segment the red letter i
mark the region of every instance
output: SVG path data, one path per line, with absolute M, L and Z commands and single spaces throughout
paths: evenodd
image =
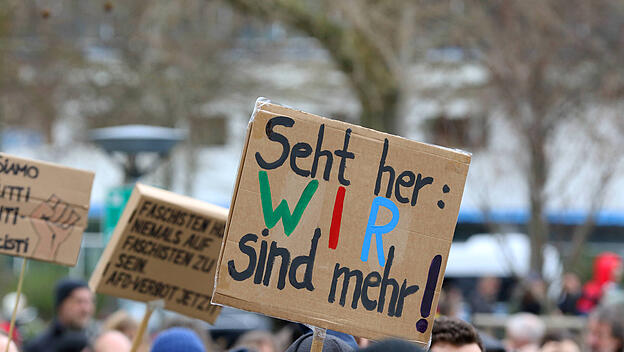
M 346 191 L 345 187 L 341 186 L 338 189 L 335 200 L 332 219 L 330 228 L 329 247 L 331 249 L 336 249 L 337 247 L 340 230 L 341 221 L 343 209 L 343 205 Z

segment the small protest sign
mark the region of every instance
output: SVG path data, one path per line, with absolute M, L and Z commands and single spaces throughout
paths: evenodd
M 210 304 L 213 289 L 216 266 L 227 217 L 227 209 L 167 191 L 137 183 L 134 189 L 109 242 L 102 255 L 90 280 L 89 285 L 95 292 L 142 302 L 164 300 L 164 308 L 212 323 L 217 319 L 220 308 Z
M 76 264 L 82 241 L 82 235 L 86 227 L 91 191 L 94 173 L 44 162 L 27 159 L 0 153 L 0 254 L 17 256 L 71 266 Z
M 428 341 L 471 157 L 467 153 L 417 142 L 264 102 L 258 102 L 250 123 L 219 261 L 213 302 L 374 339 L 392 336 L 424 343 Z

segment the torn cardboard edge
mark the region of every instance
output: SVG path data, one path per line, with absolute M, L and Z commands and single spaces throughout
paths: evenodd
M 178 194 L 155 187 L 149 186 L 139 183 L 138 182 L 135 186 L 142 196 L 149 197 L 159 201 L 163 201 L 175 205 L 184 209 L 188 209 L 198 213 L 204 213 L 207 211 L 211 216 L 218 217 L 222 217 L 224 221 L 228 214 L 227 209 L 193 198 Z
M 220 270 L 219 271 L 225 249 L 225 245 L 232 217 L 232 212 L 235 206 L 236 197 L 237 197 L 240 186 L 240 180 L 242 176 L 242 172 L 252 130 L 253 120 L 256 112 L 255 108 L 248 125 L 243 147 L 240 158 L 235 185 L 232 195 L 229 209 L 220 250 L 216 265 L 217 265 L 215 274 L 212 297 L 213 297 L 216 292 L 218 277 Z M 257 103 L 261 99 L 267 99 L 265 98 L 258 98 Z M 262 100 L 259 104 L 265 104 Z

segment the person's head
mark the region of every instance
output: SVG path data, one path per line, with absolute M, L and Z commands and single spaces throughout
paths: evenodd
M 119 331 L 114 330 L 110 330 L 103 333 L 99 336 L 96 339 L 93 346 L 95 352 L 127 352 L 131 350 L 132 344 L 128 337 Z
M 562 330 L 556 330 L 548 333 L 544 336 L 542 340 L 540 352 L 580 352 L 580 349 L 578 345 L 574 340 L 572 336 L 568 331 Z
M 485 297 L 496 298 L 500 289 L 500 279 L 496 277 L 491 276 L 487 276 L 479 279 L 477 286 L 477 290 L 481 295 Z
M 593 311 L 588 320 L 588 324 L 585 337 L 585 343 L 590 351 L 595 352 L 608 352 L 621 351 L 624 346 L 624 303 L 615 304 L 600 306 Z
M 185 328 L 193 331 L 200 340 L 205 349 L 211 350 L 213 346 L 213 342 L 204 325 L 197 320 L 192 318 L 182 316 L 177 314 L 172 317 L 166 320 L 163 326 L 163 330 L 167 330 L 173 328 Z
M 388 339 L 382 341 L 373 343 L 369 346 L 362 349 L 358 349 L 358 351 L 365 352 L 384 352 L 388 351 L 397 352 L 424 352 L 425 350 L 418 346 L 407 341 L 396 339 Z
M 105 319 L 102 325 L 102 331 L 106 331 L 113 330 L 118 331 L 124 334 L 128 339 L 132 340 L 137 332 L 139 325 L 136 320 L 132 317 L 124 310 L 120 310 L 115 312 Z
M 350 352 L 354 350 L 351 346 L 337 337 L 332 335 L 327 334 L 325 338 L 323 346 L 323 352 Z M 286 352 L 310 352 L 313 339 L 313 333 L 311 332 L 304 335 L 299 338 L 289 346 Z
M 572 293 L 576 293 L 581 291 L 582 287 L 581 282 L 579 278 L 575 273 L 569 272 L 563 276 L 563 281 L 562 285 L 565 292 Z
M 539 346 L 540 343 L 544 335 L 546 328 L 542 320 L 536 315 L 528 313 L 517 313 L 510 317 L 506 324 L 506 341 L 510 349 L 518 349 L 530 345 Z
M 95 307 L 93 294 L 84 281 L 69 279 L 63 279 L 57 283 L 55 291 L 55 303 L 57 318 L 59 322 L 63 325 L 73 329 L 84 329 L 88 324 L 94 312 Z
M 204 346 L 195 332 L 187 328 L 175 327 L 166 330 L 162 332 L 157 336 L 152 345 L 151 352 L 205 352 Z
M 255 350 L 259 352 L 276 352 L 277 350 L 275 342 L 273 335 L 268 332 L 264 331 L 251 331 L 242 335 L 236 342 L 235 347 L 244 347 Z
M 0 334 L 0 351 L 5 351 L 8 343 L 9 343 L 9 339 L 7 335 L 2 331 Z M 8 351 L 11 352 L 19 352 L 19 351 L 16 345 L 12 340 L 10 344 Z
M 483 343 L 478 333 L 474 327 L 467 323 L 457 318 L 453 318 L 442 316 L 435 319 L 432 330 L 430 352 L 484 352 Z

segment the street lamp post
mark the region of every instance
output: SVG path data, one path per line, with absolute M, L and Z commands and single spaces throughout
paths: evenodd
M 172 128 L 142 125 L 125 125 L 91 130 L 89 135 L 90 140 L 113 156 L 120 155 L 126 158 L 121 162 L 124 169 L 124 184 L 136 182 L 139 178 L 155 169 L 167 157 L 171 150 L 176 144 L 185 139 L 187 134 L 184 130 Z M 153 154 L 157 155 L 157 160 L 149 166 L 141 169 L 136 159 L 139 154 Z

